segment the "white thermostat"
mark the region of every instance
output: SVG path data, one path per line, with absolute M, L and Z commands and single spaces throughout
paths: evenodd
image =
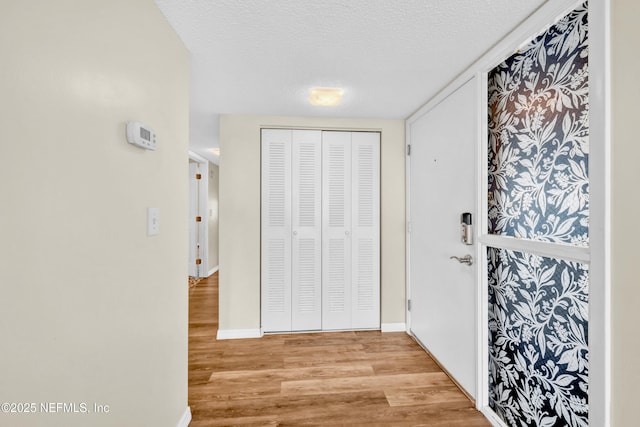
M 127 140 L 129 143 L 145 149 L 152 150 L 156 150 L 156 134 L 150 127 L 140 122 L 128 122 L 126 128 Z

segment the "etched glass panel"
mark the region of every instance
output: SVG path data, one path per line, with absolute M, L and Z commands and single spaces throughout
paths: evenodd
M 587 4 L 584 3 L 491 71 L 488 76 L 489 117 L 488 178 L 488 199 L 489 233 L 499 235 L 580 246 L 588 246 L 589 190 L 588 169 L 589 135 L 588 40 Z
M 502 249 L 488 248 L 489 318 L 489 406 L 510 426 L 588 426 L 588 299 L 589 279 L 588 266 L 580 263 L 554 259 Z

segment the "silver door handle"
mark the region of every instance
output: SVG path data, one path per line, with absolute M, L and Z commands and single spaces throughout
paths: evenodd
M 462 257 L 452 256 L 451 255 L 450 259 L 455 259 L 459 261 L 460 263 L 469 265 L 470 267 L 473 263 L 473 260 L 471 255 L 466 255 Z

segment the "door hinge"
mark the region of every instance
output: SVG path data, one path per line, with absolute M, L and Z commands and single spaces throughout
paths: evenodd
M 407 299 L 407 310 L 410 312 L 412 308 L 412 302 L 410 298 L 408 301 Z
M 195 260 L 195 264 L 197 265 L 201 265 L 202 264 L 202 260 L 199 258 Z
M 411 234 L 412 229 L 412 225 L 411 221 L 408 221 L 407 224 L 406 229 L 407 227 L 407 233 Z
M 202 217 L 200 216 L 196 216 L 195 219 L 196 222 L 200 222 L 202 221 Z
M 411 144 L 408 144 L 407 147 L 407 156 L 410 156 L 411 154 Z
M 202 177 L 203 176 L 199 173 L 198 172 L 195 176 L 196 181 L 197 180 L 200 180 Z

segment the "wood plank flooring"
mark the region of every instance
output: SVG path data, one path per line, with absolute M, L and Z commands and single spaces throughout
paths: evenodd
M 190 426 L 285 426 L 308 425 L 417 426 L 491 426 L 488 422 L 431 358 L 406 333 L 384 333 L 369 331 L 279 335 L 269 335 L 259 339 L 217 341 L 218 296 L 217 273 L 190 289 L 189 326 L 189 402 L 193 419 Z

